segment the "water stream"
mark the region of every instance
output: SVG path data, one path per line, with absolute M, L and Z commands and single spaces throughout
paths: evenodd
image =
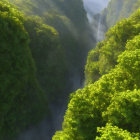
M 99 17 L 97 27 L 97 31 L 96 42 L 99 42 L 103 40 L 104 38 L 105 31 L 105 27 L 103 23 L 102 22 L 102 15 L 99 15 Z
M 83 0 L 84 6 L 87 13 L 87 17 L 91 26 L 92 32 L 93 30 L 93 35 L 96 39 L 96 42 L 99 42 L 103 40 L 104 39 L 105 27 L 103 22 L 102 21 L 102 17 L 100 13 L 106 6 L 107 8 L 107 5 L 109 1 L 110 0 L 97 0 L 99 1 L 95 0 Z

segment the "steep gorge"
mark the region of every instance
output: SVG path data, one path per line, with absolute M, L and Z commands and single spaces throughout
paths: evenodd
M 41 123 L 36 126 L 33 125 L 20 135 L 17 140 L 28 140 L 40 139 L 44 140 L 46 139 L 50 139 L 54 132 L 61 129 L 61 124 L 63 120 L 64 113 L 66 109 L 69 93 L 81 87 L 84 80 L 83 76 L 84 68 L 85 63 L 87 54 L 93 42 L 90 38 L 90 28 L 87 19 L 85 10 L 84 10 L 82 1 L 69 1 L 65 0 L 64 2 L 58 1 L 48 1 L 50 0 L 42 1 L 30 0 L 24 1 L 20 0 L 20 1 L 11 0 L 9 1 L 17 5 L 19 9 L 23 11 L 25 15 L 24 25 L 28 33 L 31 40 L 30 45 L 31 50 L 33 58 L 34 58 L 37 70 L 37 78 L 42 89 L 47 96 L 48 104 L 51 114 L 50 116 L 44 119 Z M 75 7 L 71 11 L 66 8 Z M 25 7 L 30 4 L 30 8 Z M 79 22 L 81 23 L 79 26 Z M 77 13 L 78 15 L 74 14 Z
M 139 10 L 129 18 L 123 20 L 107 32 L 104 38 L 104 34 L 109 27 L 113 25 L 119 20 L 124 17 L 128 17 L 131 13 L 137 9 L 139 0 L 131 1 L 118 1 L 118 5 L 122 4 L 120 8 L 121 13 L 118 12 L 118 7 L 116 6 L 115 13 L 118 13 L 111 23 L 110 21 L 114 15 L 113 11 L 116 1 L 100 0 L 101 1 L 89 0 L 82 1 L 80 0 L 30 0 L 8 0 L 14 4 L 12 5 L 5 0 L 1 0 L 0 5 L 0 29 L 1 34 L 0 38 L 1 44 L 0 52 L 1 52 L 0 62 L 2 66 L 0 70 L 1 86 L 0 92 L 1 102 L 1 113 L 0 139 L 5 140 L 13 139 L 18 135 L 17 140 L 51 140 L 54 134 L 53 140 L 57 140 L 61 139 L 68 140 L 90 140 L 97 135 L 96 129 L 106 124 L 105 131 L 99 130 L 102 134 L 110 130 L 115 130 L 120 131 L 120 128 L 126 129 L 125 134 L 134 137 L 138 137 L 139 127 L 139 122 L 136 117 L 137 124 L 132 122 L 134 112 L 133 109 L 135 105 L 139 110 L 139 102 L 135 99 L 139 97 L 139 74 L 139 24 Z M 131 105 L 127 108 L 132 115 L 130 116 L 124 111 L 127 107 L 126 104 L 120 104 L 118 103 L 127 101 Z M 115 102 L 124 112 L 120 113 L 114 106 Z M 122 123 L 120 115 L 125 114 L 126 117 Z M 84 78 L 84 67 L 85 63 L 85 75 L 86 81 Z M 9 42 L 4 41 L 10 38 Z M 116 125 L 116 129 L 111 125 Z M 115 111 L 117 116 L 113 115 Z M 127 8 L 131 9 L 126 12 Z M 113 119 L 116 117 L 117 122 Z M 23 13 L 19 12 L 19 8 Z M 130 134 L 134 131 L 134 135 Z M 60 127 L 63 121 L 62 128 Z M 121 130 L 122 134 L 123 137 L 123 130 Z M 66 109 L 68 103 L 68 109 Z M 86 62 L 87 54 L 88 57 Z M 66 113 L 64 117 L 65 110 Z M 109 5 L 107 6 L 108 1 Z

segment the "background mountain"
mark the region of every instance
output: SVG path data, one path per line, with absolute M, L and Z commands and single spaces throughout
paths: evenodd
M 110 1 L 107 7 L 103 12 L 103 14 L 105 14 L 106 19 L 106 23 L 108 28 L 116 24 L 117 21 L 119 21 L 124 18 L 128 18 L 132 12 L 133 13 L 139 6 L 139 0 L 117 0 L 119 1 L 114 0 L 110 0 Z

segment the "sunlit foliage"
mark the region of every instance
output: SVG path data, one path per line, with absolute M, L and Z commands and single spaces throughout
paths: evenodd
M 96 140 L 138 140 L 140 139 L 140 135 L 137 133 L 131 133 L 125 130 L 121 129 L 116 126 L 112 126 L 111 124 L 107 124 L 106 127 L 98 128 L 98 132 L 99 132 L 101 137 L 96 137 Z
M 116 93 L 116 95 L 112 98 L 111 103 L 108 107 L 106 111 L 102 113 L 103 117 L 104 120 L 114 125 L 119 126 L 119 127 L 129 131 L 130 132 L 140 132 L 140 124 L 139 120 L 140 114 L 140 90 L 136 90 L 132 91 L 128 91 L 121 93 Z
M 88 84 L 85 88 L 77 90 L 76 92 L 71 94 L 70 99 L 66 113 L 64 117 L 63 127 L 62 131 L 58 132 L 54 135 L 53 140 L 61 139 L 70 140 L 89 140 L 94 139 L 97 135 L 97 127 L 105 126 L 106 123 L 112 123 L 112 126 L 108 125 L 103 129 L 98 130 L 102 133 L 101 138 L 97 137 L 96 139 L 108 139 L 109 137 L 114 140 L 119 139 L 123 139 L 124 137 L 137 140 L 139 138 L 140 126 L 139 122 L 140 114 L 140 95 L 139 91 L 140 87 L 140 61 L 139 38 L 139 31 L 140 33 L 139 24 L 139 20 L 140 10 L 139 10 L 133 14 L 133 16 L 128 19 L 122 21 L 112 28 L 109 31 L 105 40 L 96 46 L 98 47 L 89 53 L 89 57 L 88 62 L 90 62 L 90 70 L 93 70 L 93 73 L 98 73 L 103 75 L 99 80 L 95 82 L 90 82 L 93 84 Z M 94 66 L 98 64 L 98 67 Z M 133 134 L 134 132 L 139 134 Z M 97 71 L 99 68 L 99 72 Z
M 135 36 L 139 34 L 140 30 L 139 18 L 139 14 L 140 10 L 139 9 L 136 13 L 129 18 L 128 19 L 124 19 L 115 26 L 109 29 L 109 30 L 106 34 L 105 40 L 98 44 L 95 50 L 93 50 L 89 53 L 86 66 L 85 69 L 86 83 L 92 83 L 97 80 L 100 76 L 101 75 L 108 73 L 117 63 L 118 56 L 126 49 L 125 44 L 126 46 L 127 41 L 132 39 Z

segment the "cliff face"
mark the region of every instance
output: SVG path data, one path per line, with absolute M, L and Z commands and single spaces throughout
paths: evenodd
M 96 14 L 100 13 L 107 5 L 109 1 L 110 0 L 99 0 L 101 1 L 93 0 L 83 0 L 84 6 L 87 13 L 88 17 L 92 17 L 91 18 Z

